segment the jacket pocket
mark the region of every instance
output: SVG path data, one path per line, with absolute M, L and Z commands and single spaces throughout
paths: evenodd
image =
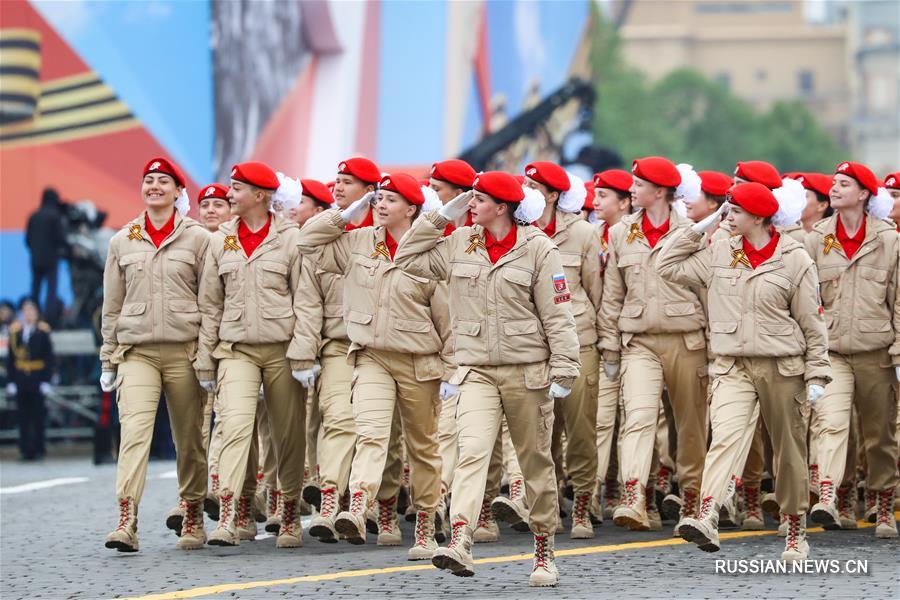
M 805 362 L 801 356 L 789 356 L 787 357 L 780 357 L 776 359 L 776 363 L 779 374 L 786 377 L 799 376 L 803 375 L 805 372 Z
M 533 390 L 541 390 L 550 387 L 550 376 L 549 363 L 546 361 L 524 365 L 523 369 L 525 385 L 526 389 Z
M 712 364 L 711 375 L 715 378 L 726 374 L 731 371 L 735 364 L 736 360 L 734 357 L 717 357 Z
M 503 330 L 504 334 L 509 336 L 524 335 L 535 333 L 538 331 L 538 324 L 536 320 L 530 319 L 524 319 L 526 320 L 509 321 L 503 322 Z
M 377 278 L 376 275 L 381 261 L 360 255 L 353 255 L 352 277 L 355 283 L 363 287 L 371 289 L 375 287 Z
M 261 315 L 266 319 L 280 319 L 289 318 L 294 316 L 292 306 L 288 305 L 289 306 L 273 306 L 261 308 Z
M 453 329 L 455 334 L 468 336 L 477 336 L 479 335 L 481 323 L 478 321 L 464 321 L 460 320 L 456 322 L 456 327 Z
M 891 331 L 892 326 L 890 319 L 857 319 L 858 329 L 861 333 L 881 333 Z
M 287 265 L 275 262 L 267 261 L 259 261 L 260 277 L 260 283 L 261 287 L 272 290 L 281 295 L 287 295 L 289 292 L 288 273 L 288 269 Z
M 826 309 L 832 305 L 837 298 L 839 290 L 839 282 L 843 269 L 838 267 L 826 267 L 819 270 L 820 293 L 822 302 Z
M 433 325 L 432 321 L 395 318 L 393 320 L 394 326 L 397 330 L 416 333 L 428 333 L 433 329 Z
M 131 286 L 135 278 L 143 272 L 144 268 L 144 264 L 147 253 L 142 252 L 140 253 L 133 253 L 120 257 L 118 265 L 124 270 L 126 286 Z
M 191 313 L 195 313 L 199 311 L 197 302 L 193 300 L 170 300 L 168 303 L 168 309 L 174 312 Z
M 420 382 L 431 381 L 442 378 L 444 366 L 437 354 L 414 354 L 413 359 L 416 380 Z
M 858 288 L 861 295 L 874 300 L 880 304 L 885 301 L 887 293 L 887 286 L 888 272 L 885 270 L 861 265 L 859 268 L 859 274 L 860 278 L 865 280 Z
M 459 366 L 451 377 L 448 383 L 455 385 L 461 385 L 465 380 L 468 374 L 471 370 L 471 367 L 467 366 Z
M 229 307 L 224 309 L 222 317 L 222 321 L 237 321 L 242 317 L 243 313 L 243 307 Z
M 686 349 L 690 351 L 695 351 L 700 350 L 706 347 L 706 343 L 705 332 L 701 330 L 696 330 L 694 331 L 683 333 L 683 338 Z
M 710 330 L 712 333 L 729 334 L 735 333 L 738 327 L 738 323 L 735 321 L 716 321 L 710 323 Z
M 759 330 L 763 335 L 782 336 L 789 336 L 794 334 L 794 324 L 789 322 L 763 322 L 758 324 Z
M 695 314 L 697 311 L 696 306 L 691 302 L 682 302 L 680 303 L 668 303 L 664 308 L 664 312 L 666 316 L 673 317 L 687 316 Z
M 520 286 L 531 287 L 532 283 L 532 273 L 515 268 L 507 267 L 503 272 L 503 276 L 504 280 Z
M 645 308 L 643 304 L 639 304 L 631 303 L 623 306 L 620 315 L 621 317 L 634 319 L 639 318 L 642 314 Z
M 350 310 L 347 315 L 347 320 L 351 322 L 363 325 L 369 324 L 373 319 L 373 315 L 353 310 Z
M 147 304 L 143 302 L 137 302 L 133 303 L 127 303 L 123 305 L 121 312 L 121 316 L 136 316 L 144 314 L 146 310 Z
M 451 280 L 450 284 L 451 292 L 460 294 L 464 296 L 479 296 L 479 286 L 481 267 L 478 265 L 462 263 L 454 263 L 451 269 Z
M 741 287 L 738 283 L 741 277 L 741 271 L 736 269 L 729 269 L 719 268 L 715 270 L 715 274 L 713 279 L 712 290 L 713 294 L 722 295 L 735 296 L 740 294 L 739 290 Z

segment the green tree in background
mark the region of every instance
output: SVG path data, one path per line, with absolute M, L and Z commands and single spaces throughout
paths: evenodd
M 846 158 L 846 153 L 817 123 L 810 111 L 800 102 L 776 102 L 767 113 L 756 112 L 750 104 L 732 94 L 722 85 L 691 69 L 680 69 L 672 72 L 653 84 L 648 83 L 642 73 L 626 64 L 622 56 L 620 38 L 613 27 L 594 6 L 594 33 L 591 59 L 597 96 L 594 129 L 596 143 L 617 150 L 628 164 L 633 157 L 660 155 L 691 164 L 698 170 L 712 169 L 730 173 L 738 160 L 767 160 L 783 171 L 810 171 L 831 172 L 836 164 Z

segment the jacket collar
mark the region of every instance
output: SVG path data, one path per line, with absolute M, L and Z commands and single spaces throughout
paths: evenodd
M 162 243 L 158 249 L 145 231 L 147 210 L 143 211 L 132 220 L 127 223 L 125 227 L 128 232 L 128 239 L 133 240 L 138 238 L 144 240 L 152 246 L 154 251 L 158 251 L 170 244 L 183 232 L 186 227 L 194 223 L 194 221 L 181 215 L 180 211 L 175 209 L 174 227 L 172 232 Z
M 639 243 L 651 252 L 657 251 L 662 248 L 666 239 L 685 222 L 690 223 L 688 219 L 681 217 L 670 205 L 669 218 L 669 229 L 667 233 L 663 235 L 652 249 L 644 236 L 635 236 L 631 243 Z M 624 216 L 620 221 L 624 226 L 625 229 L 626 243 L 636 224 L 638 230 L 641 230 L 642 223 L 645 210 L 639 208 L 636 212 Z
M 245 258 L 247 262 L 251 262 L 257 259 L 261 256 L 281 246 L 280 238 L 282 233 L 291 229 L 298 228 L 297 224 L 276 214 L 272 214 L 272 219 L 267 236 L 260 244 L 250 257 L 246 257 L 246 253 L 241 250 L 239 254 Z M 235 237 L 235 242 L 238 235 L 239 217 L 236 216 L 229 221 L 220 225 L 219 230 L 227 237 Z

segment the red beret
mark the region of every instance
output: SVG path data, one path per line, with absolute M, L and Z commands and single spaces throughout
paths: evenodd
M 843 174 L 853 178 L 864 188 L 870 192 L 873 196 L 878 194 L 878 182 L 873 172 L 867 167 L 859 163 L 849 162 L 842 162 L 836 167 L 835 174 Z
M 430 172 L 430 177 L 440 180 L 448 182 L 458 187 L 465 188 L 471 188 L 476 175 L 475 171 L 467 162 L 457 159 L 452 159 L 434 163 Z
M 186 184 L 184 176 L 174 163 L 163 157 L 158 157 L 150 160 L 144 168 L 142 177 L 150 173 L 162 173 L 171 176 L 179 186 L 184 187 Z
M 892 189 L 900 189 L 900 172 L 890 174 L 885 178 L 884 183 L 884 187 Z
M 524 172 L 526 176 L 539 183 L 543 184 L 556 191 L 567 191 L 571 186 L 568 176 L 565 170 L 555 163 L 543 161 L 539 161 L 528 164 L 525 168 Z
M 359 179 L 368 184 L 377 184 L 381 179 L 381 173 L 375 163 L 368 159 L 363 157 L 354 157 L 342 161 L 338 166 L 338 174 L 349 174 Z
M 489 171 L 477 175 L 474 181 L 473 186 L 475 190 L 487 194 L 497 201 L 510 202 L 520 202 L 524 197 L 524 192 L 522 188 L 522 184 L 514 176 L 504 172 L 498 171 Z
M 607 188 L 617 190 L 623 192 L 629 192 L 633 182 L 633 178 L 630 172 L 619 169 L 611 169 L 595 174 L 593 178 L 593 183 L 596 188 Z
M 740 177 L 750 182 L 754 182 L 762 184 L 771 190 L 778 188 L 782 186 L 782 179 L 777 169 L 769 163 L 762 161 L 745 161 L 738 162 L 734 173 L 735 177 Z
M 583 210 L 594 210 L 593 202 L 594 202 L 595 191 L 595 187 L 592 181 L 588 181 L 583 184 L 587 193 L 583 206 Z
M 333 194 L 334 189 L 336 181 L 332 180 L 325 184 L 329 191 L 329 192 Z
M 633 175 L 640 178 L 662 187 L 675 188 L 681 184 L 681 175 L 676 167 L 674 163 L 663 157 L 647 157 L 634 160 L 632 170 Z
M 765 218 L 773 217 L 779 208 L 779 204 L 771 190 L 764 185 L 756 182 L 750 182 L 745 184 L 734 186 L 728 193 L 726 197 L 728 202 L 742 208 L 752 215 Z
M 227 199 L 228 187 L 217 183 L 212 183 L 200 189 L 200 191 L 197 198 L 198 204 L 205 199 L 212 198 Z
M 791 179 L 798 180 L 805 174 L 802 172 L 786 172 L 782 174 L 782 178 L 787 178 Z
M 333 204 L 334 200 L 332 195 L 327 186 L 319 181 L 311 179 L 303 179 L 300 181 L 303 191 L 302 193 L 316 201 L 329 206 Z
M 512 177 L 514 177 L 516 181 L 520 186 L 525 184 L 525 177 L 522 175 L 515 175 Z
M 419 183 L 415 178 L 409 175 L 400 173 L 386 175 L 379 181 L 379 189 L 395 192 L 412 204 L 420 206 L 424 204 L 424 196 Z
M 833 183 L 833 177 L 819 173 L 799 173 L 795 179 L 801 183 L 806 189 L 814 191 L 828 197 Z
M 701 180 L 701 190 L 705 193 L 714 196 L 725 196 L 729 189 L 733 186 L 733 182 L 732 178 L 725 174 L 714 171 L 702 171 L 698 173 Z
M 259 162 L 246 162 L 235 165 L 232 169 L 231 174 L 231 179 L 243 182 L 263 189 L 272 190 L 276 190 L 279 186 L 279 181 L 275 172 L 266 164 Z

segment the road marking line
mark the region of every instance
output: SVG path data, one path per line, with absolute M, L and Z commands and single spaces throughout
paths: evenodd
M 28 483 L 4 488 L 0 488 L 0 494 L 15 494 L 44 489 L 69 484 L 82 483 L 90 480 L 85 477 L 67 477 L 65 478 L 58 478 Z
M 430 564 L 342 571 L 280 579 L 216 585 L 200 587 L 184 590 L 128 598 L 124 600 L 172 600 L 198 597 L 259 588 L 279 586 L 308 582 L 316 582 L 376 575 L 432 570 L 437 570 Z M 554 553 L 558 556 L 577 556 L 612 552 L 620 550 L 640 549 L 689 544 L 681 538 L 672 538 L 642 542 L 635 542 L 559 550 Z M 533 553 L 475 559 L 475 564 L 491 564 L 532 560 Z M 720 534 L 720 540 L 726 540 L 777 534 L 774 529 L 764 531 L 739 531 Z M 874 527 L 875 525 L 861 519 L 858 523 L 859 528 Z M 821 527 L 807 528 L 807 533 L 816 533 L 824 531 Z

